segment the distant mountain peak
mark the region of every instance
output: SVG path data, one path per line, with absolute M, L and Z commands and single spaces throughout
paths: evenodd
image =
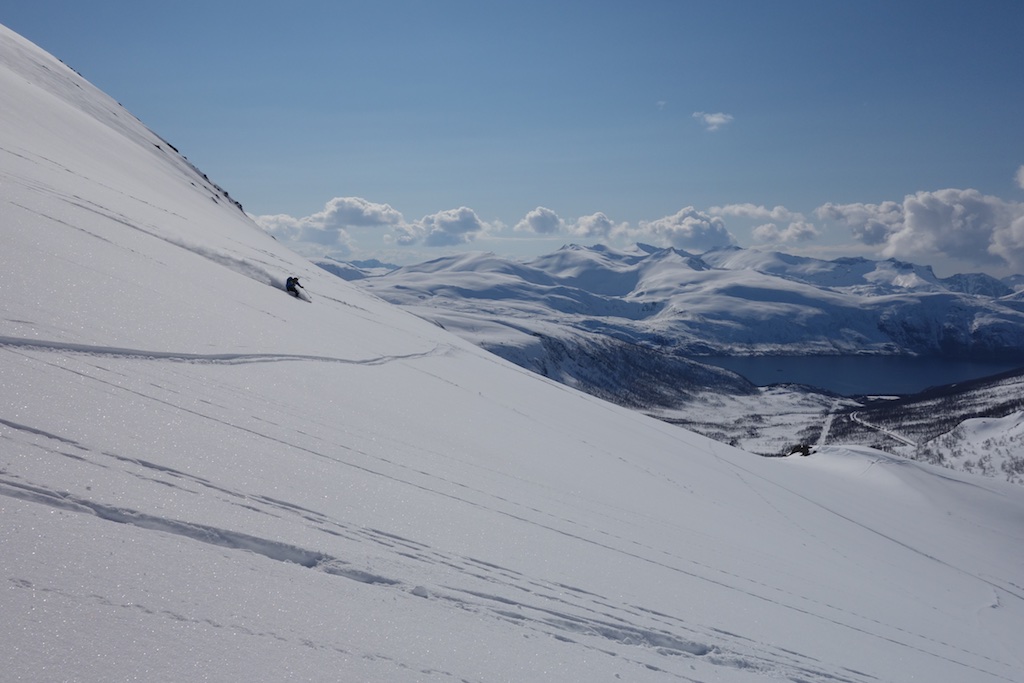
M 730 247 L 711 250 L 698 257 L 681 250 L 639 244 L 624 248 L 572 245 L 522 263 L 487 254 L 473 253 L 403 268 L 366 285 L 396 303 L 419 303 L 409 295 L 432 291 L 432 305 L 465 309 L 468 301 L 503 301 L 505 315 L 555 326 L 582 329 L 669 348 L 674 352 L 727 355 L 767 354 L 804 355 L 859 353 L 977 356 L 986 358 L 1019 355 L 1024 347 L 1024 312 L 995 300 L 1012 292 L 996 280 L 975 274 L 939 280 L 930 268 L 895 259 L 876 261 L 858 257 L 823 260 L 776 251 Z M 415 285 L 403 281 L 403 273 L 417 273 Z

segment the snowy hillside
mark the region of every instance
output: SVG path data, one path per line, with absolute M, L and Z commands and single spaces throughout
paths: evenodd
M 1020 681 L 1024 676 L 1018 638 L 1024 627 L 1024 492 L 1019 487 L 892 458 L 875 451 L 827 448 L 808 457 L 762 459 L 540 378 L 344 282 L 285 249 L 255 226 L 222 191 L 134 118 L 55 59 L 0 26 L 0 257 L 6 293 L 0 308 L 0 665 L 4 681 L 763 681 Z M 302 277 L 313 303 L 292 299 L 280 286 L 289 273 Z
M 1019 411 L 1000 418 L 972 418 L 961 423 L 951 431 L 928 442 L 924 447 L 938 461 L 949 464 L 951 468 L 1006 478 L 1011 481 L 1024 483 L 1024 412 Z
M 957 470 L 966 471 L 1024 484 L 1024 433 L 1022 429 L 1024 402 L 1024 369 L 995 376 L 934 389 L 898 399 L 882 398 L 863 402 L 848 409 L 849 414 L 838 416 L 832 422 L 832 439 L 871 445 L 898 454 Z

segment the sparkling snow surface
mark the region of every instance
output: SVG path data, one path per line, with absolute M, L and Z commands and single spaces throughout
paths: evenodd
M 5 293 L 0 311 L 0 674 L 4 681 L 236 681 L 331 680 L 358 681 L 1019 681 L 1024 680 L 1024 489 L 857 449 L 826 449 L 809 457 L 763 459 L 545 381 L 353 287 L 296 256 L 257 228 L 222 192 L 124 110 L 50 56 L 0 26 L 0 255 Z M 281 287 L 288 274 L 301 276 L 313 303 L 294 300 Z

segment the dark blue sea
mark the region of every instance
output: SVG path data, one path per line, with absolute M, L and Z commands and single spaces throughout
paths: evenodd
M 916 393 L 927 388 L 975 379 L 1022 367 L 1022 363 L 893 356 L 817 356 L 809 357 L 787 356 L 769 356 L 765 357 L 701 357 L 693 359 L 736 372 L 758 386 L 782 383 L 795 383 L 808 385 L 844 395 L 879 395 Z

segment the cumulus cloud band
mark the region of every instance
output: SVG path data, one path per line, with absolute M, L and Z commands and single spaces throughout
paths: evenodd
M 564 228 L 564 223 L 560 217 L 552 210 L 544 207 L 538 207 L 531 211 L 518 223 L 514 227 L 515 231 L 546 235 L 560 232 Z
M 902 203 L 890 201 L 879 204 L 856 203 L 839 205 L 828 203 L 815 211 L 822 220 L 834 220 L 850 228 L 854 237 L 865 244 L 879 247 L 882 256 L 913 260 L 926 260 L 939 256 L 975 266 L 1007 266 L 1018 269 L 1024 268 L 1024 204 L 1006 201 L 997 197 L 985 195 L 974 189 L 947 189 L 936 191 L 923 191 L 905 197 Z
M 314 245 L 329 252 L 345 254 L 350 251 L 353 240 L 351 232 L 356 229 L 375 230 L 385 235 L 385 241 L 401 245 L 423 244 L 427 246 L 447 246 L 469 242 L 489 230 L 490 226 L 480 219 L 474 211 L 466 207 L 441 211 L 414 221 L 407 221 L 402 213 L 387 204 L 375 203 L 359 197 L 335 197 L 327 202 L 323 210 L 304 217 L 294 217 L 282 214 L 274 215 L 252 216 L 256 223 L 279 239 L 299 245 Z
M 689 205 L 673 215 L 649 222 L 641 222 L 639 232 L 653 238 L 658 242 L 681 250 L 704 251 L 718 247 L 736 245 L 736 238 L 727 230 L 723 218 L 699 211 Z
M 818 220 L 846 226 L 856 241 L 879 255 L 930 264 L 938 259 L 956 267 L 983 267 L 1024 272 L 1024 203 L 1004 200 L 972 189 L 946 189 L 909 194 L 900 202 L 825 204 L 814 210 Z M 672 215 L 634 225 L 617 223 L 601 211 L 566 221 L 552 209 L 538 205 L 513 226 L 513 231 L 528 236 L 548 237 L 562 235 L 583 240 L 643 242 L 698 252 L 739 243 L 726 224 L 726 219 L 752 222 L 751 236 L 756 243 L 800 243 L 820 237 L 819 229 L 802 214 L 780 205 L 772 206 L 739 203 L 699 210 L 689 205 Z M 252 217 L 270 233 L 308 255 L 347 256 L 356 249 L 356 236 L 395 246 L 454 247 L 501 233 L 504 224 L 484 222 L 469 206 L 448 209 L 410 221 L 392 206 L 356 197 L 335 197 L 313 214 L 299 218 L 283 214 Z M 1017 173 L 1017 181 L 1024 183 L 1024 165 Z

